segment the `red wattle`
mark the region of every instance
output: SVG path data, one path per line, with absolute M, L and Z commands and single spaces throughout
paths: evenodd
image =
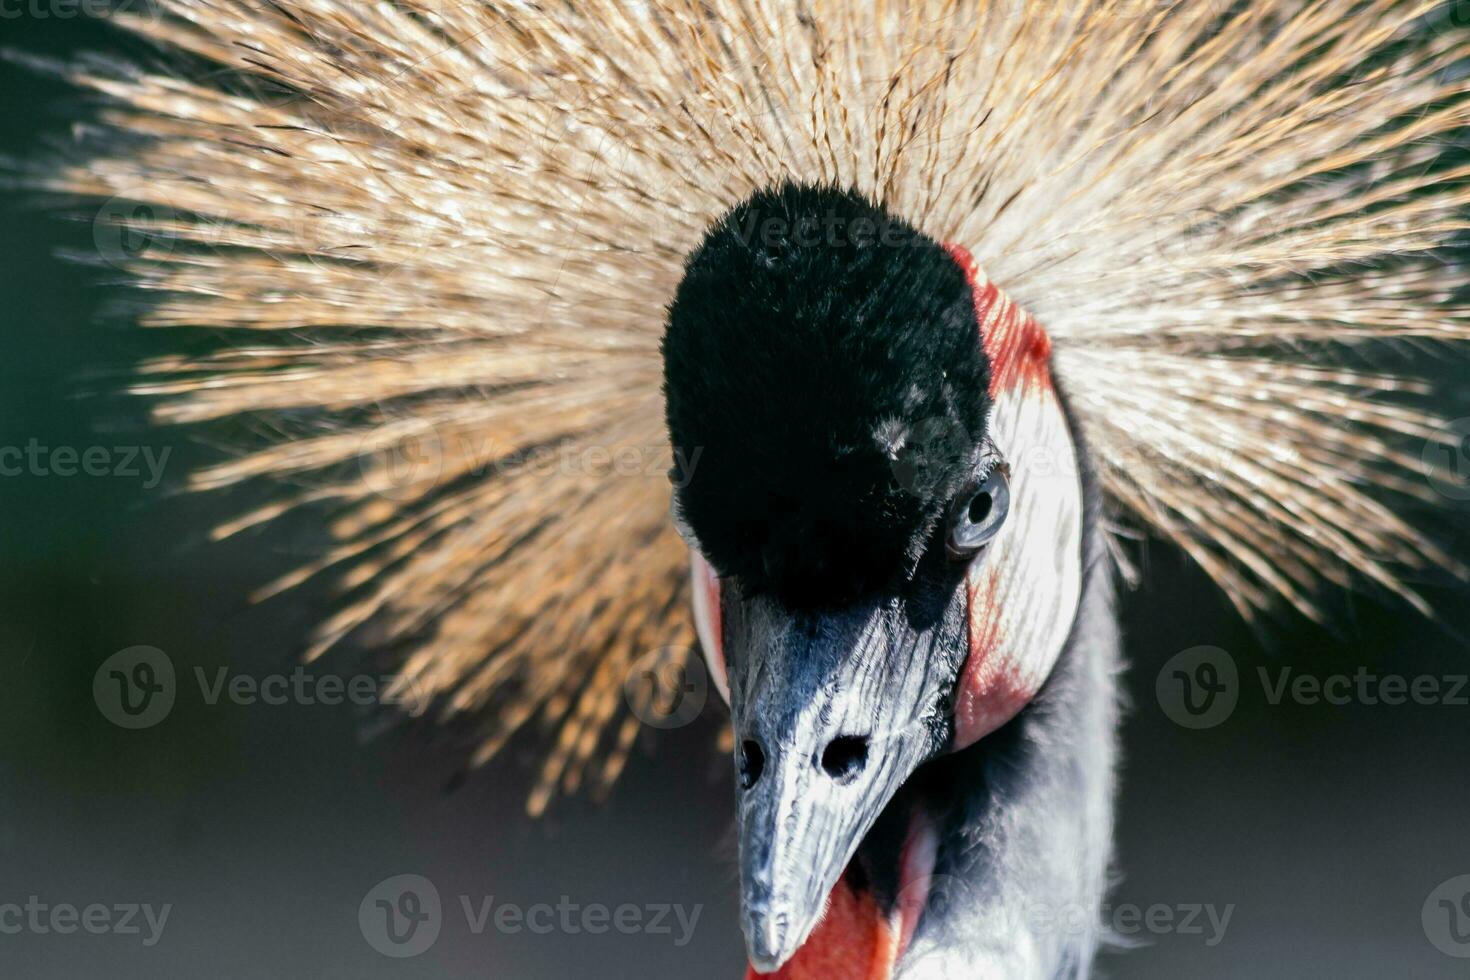
M 896 966 L 902 931 L 898 912 L 885 916 L 874 897 L 868 892 L 859 893 L 849 885 L 845 876 L 831 892 L 826 915 L 808 940 L 788 963 L 773 974 L 758 974 L 753 968 L 748 971 L 747 980 L 889 980 Z

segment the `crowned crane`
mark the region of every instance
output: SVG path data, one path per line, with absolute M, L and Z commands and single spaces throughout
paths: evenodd
M 300 507 L 327 514 L 337 544 L 260 593 L 329 575 L 347 594 L 308 655 L 351 641 L 388 650 L 432 716 L 478 720 L 477 765 L 532 723 L 555 734 L 528 807 L 617 780 L 652 696 L 626 678 L 702 658 L 729 706 L 744 934 L 752 973 L 796 980 L 1086 977 L 1092 966 L 1109 866 L 1119 654 L 1111 594 L 1141 531 L 1174 543 L 1196 559 L 1247 617 L 1280 604 L 1320 618 L 1322 586 L 1369 586 L 1423 606 L 1408 577 L 1459 564 L 1400 511 L 1430 493 L 1423 445 L 1454 444 L 1417 379 L 1370 371 L 1356 351 L 1393 342 L 1460 344 L 1470 338 L 1464 269 L 1445 258 L 1464 225 L 1470 172 L 1447 148 L 1470 120 L 1466 35 L 1433 3 L 1402 0 L 1093 0 L 1069 5 L 1002 0 L 503 3 L 164 0 L 154 15 L 120 22 L 184 57 L 162 72 L 91 59 L 54 68 L 105 98 L 100 121 L 30 176 L 36 186 L 115 202 L 104 212 L 154 244 L 112 256 L 155 297 L 144 322 L 222 332 L 214 349 L 151 360 L 135 388 L 167 423 L 247 417 L 262 440 L 192 477 L 199 489 L 284 477 L 282 496 L 217 530 L 224 537 Z

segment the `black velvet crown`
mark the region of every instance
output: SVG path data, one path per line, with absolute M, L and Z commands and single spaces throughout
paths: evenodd
M 980 341 L 971 291 L 963 270 L 939 244 L 856 194 L 832 188 L 788 185 L 756 194 L 719 220 L 690 259 L 670 311 L 663 347 L 668 426 L 673 444 L 692 467 L 678 493 L 680 510 L 714 568 L 748 592 L 772 592 L 792 607 L 844 603 L 911 573 L 947 501 L 967 477 L 969 456 L 985 430 L 989 366 Z

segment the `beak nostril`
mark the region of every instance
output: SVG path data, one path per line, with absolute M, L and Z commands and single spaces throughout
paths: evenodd
M 864 736 L 841 736 L 830 742 L 822 754 L 821 763 L 822 769 L 832 778 L 840 783 L 849 781 L 861 773 L 867 763 L 868 739 Z
M 753 740 L 747 739 L 742 742 L 739 763 L 739 772 L 742 789 L 749 790 L 760 780 L 765 764 L 765 758 L 764 753 L 759 743 Z

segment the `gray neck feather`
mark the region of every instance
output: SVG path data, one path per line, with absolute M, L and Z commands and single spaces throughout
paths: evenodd
M 939 827 L 941 846 L 929 908 L 898 973 L 899 980 L 1085 980 L 1101 938 L 1101 906 L 1107 886 L 1112 834 L 1118 710 L 1119 634 L 1115 616 L 1113 583 L 1095 513 L 1089 515 L 1083 593 L 1073 630 L 1052 677 L 1034 703 L 1008 727 L 953 758 L 957 801 Z

